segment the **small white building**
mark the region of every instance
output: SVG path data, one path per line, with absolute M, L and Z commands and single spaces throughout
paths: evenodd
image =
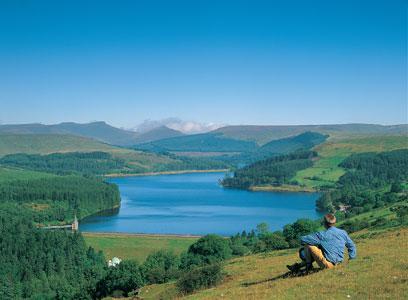
M 112 259 L 108 261 L 108 267 L 115 267 L 120 264 L 122 260 L 121 259 L 117 257 L 113 257 Z

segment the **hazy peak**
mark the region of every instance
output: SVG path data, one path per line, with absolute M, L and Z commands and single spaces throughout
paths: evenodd
M 186 134 L 205 133 L 219 128 L 225 125 L 222 124 L 211 123 L 205 123 L 194 121 L 188 121 L 182 120 L 178 118 L 168 118 L 160 120 L 152 120 L 148 119 L 144 121 L 133 129 L 138 132 L 142 133 L 150 131 L 156 128 L 162 127 L 164 126 L 171 129 L 179 131 Z

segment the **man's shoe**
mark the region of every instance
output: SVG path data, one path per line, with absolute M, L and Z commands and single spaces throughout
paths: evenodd
M 300 263 L 296 263 L 292 265 L 287 265 L 287 268 L 292 272 L 298 272 L 300 269 L 302 265 Z

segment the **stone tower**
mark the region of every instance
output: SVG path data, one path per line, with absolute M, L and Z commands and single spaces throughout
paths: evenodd
M 75 213 L 74 220 L 71 226 L 73 231 L 77 231 L 79 229 L 79 225 L 78 220 L 76 215 Z

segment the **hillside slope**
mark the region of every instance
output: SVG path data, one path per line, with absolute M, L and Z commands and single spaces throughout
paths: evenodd
M 188 135 L 160 140 L 149 143 L 141 144 L 136 146 L 137 149 L 163 151 L 183 152 L 187 151 L 196 152 L 248 152 L 256 149 L 257 145 L 253 142 L 224 137 L 219 133 L 211 133 Z
M 46 154 L 58 152 L 88 152 L 97 151 L 116 152 L 121 150 L 121 148 L 116 147 L 105 144 L 92 139 L 70 135 L 54 134 L 0 134 L 0 157 L 9 154 L 21 153 L 34 154 Z
M 226 278 L 222 284 L 214 288 L 203 290 L 184 298 L 189 299 L 324 299 L 403 299 L 408 293 L 408 272 L 406 266 L 408 259 L 408 253 L 406 249 L 406 242 L 408 238 L 408 228 L 402 228 L 379 233 L 375 232 L 362 232 L 352 235 L 357 244 L 358 258 L 350 262 L 345 262 L 334 269 L 321 271 L 303 277 L 287 278 L 281 278 L 287 271 L 285 266 L 298 260 L 297 250 L 289 250 L 275 251 L 264 254 L 252 255 L 231 260 L 226 263 L 225 270 L 227 274 Z M 148 286 L 142 289 L 142 299 L 163 299 L 174 294 L 174 284 L 169 284 Z
M 71 122 L 67 122 L 63 123 L 50 125 L 38 124 L 29 124 L 7 125 L 0 125 L 0 133 L 17 134 L 67 134 L 86 137 L 114 145 L 122 145 L 120 146 L 132 145 L 136 143 L 136 138 L 138 134 L 132 131 L 129 131 L 111 126 L 104 122 L 94 122 L 82 124 Z
M 223 137 L 242 140 L 254 141 L 261 145 L 265 144 L 271 141 L 303 133 L 307 131 L 311 131 L 330 135 L 331 139 L 344 138 L 372 135 L 408 135 L 408 124 L 382 126 L 384 125 L 368 124 L 334 124 L 332 125 L 286 125 L 267 126 L 245 125 L 229 126 L 220 128 L 212 133 L 220 133 Z

